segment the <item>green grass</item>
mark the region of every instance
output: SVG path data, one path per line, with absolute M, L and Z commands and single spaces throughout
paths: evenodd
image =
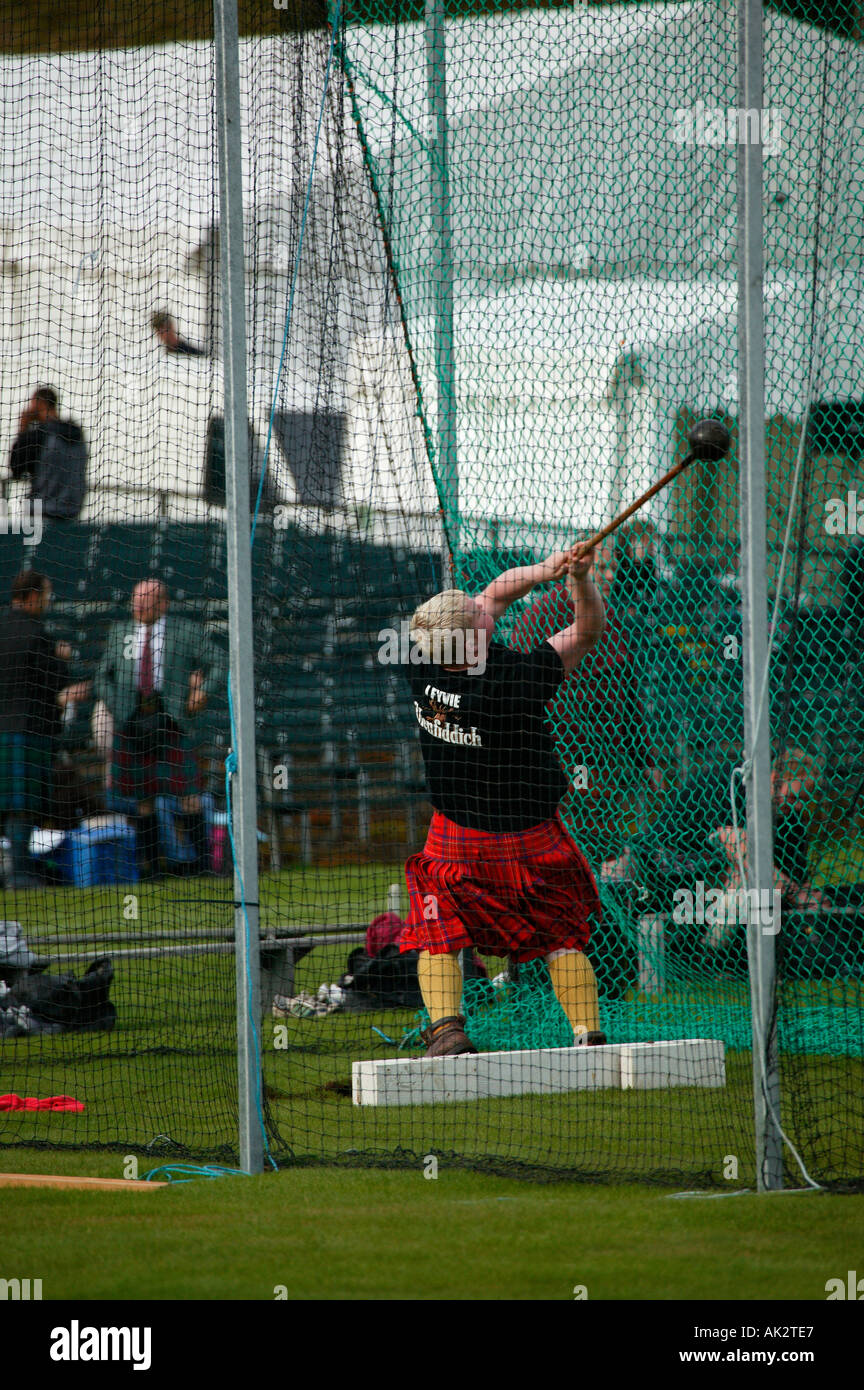
M 161 1134 L 201 1155 L 217 1155 L 236 1141 L 235 997 L 233 955 L 151 960 L 116 959 L 112 998 L 119 1015 L 114 1032 L 21 1039 L 0 1043 L 0 1091 L 39 1096 L 63 1093 L 82 1100 L 87 1108 L 82 1116 L 45 1112 L 5 1115 L 0 1123 L 0 1141 L 78 1144 L 121 1142 L 130 1147 L 144 1147 Z M 28 943 L 44 958 L 52 955 L 51 937 L 71 936 L 79 963 L 55 963 L 53 969 L 81 971 L 92 959 L 145 941 L 156 932 L 174 939 L 189 931 L 234 930 L 233 886 L 221 880 L 169 880 L 165 883 L 5 893 L 1 916 L 20 921 Z M 388 886 L 401 878 L 401 866 L 372 864 L 316 869 L 297 868 L 261 879 L 262 926 L 367 922 L 385 906 Z M 324 954 L 325 969 L 342 973 L 348 948 L 343 946 Z M 127 916 L 132 895 L 137 916 Z
M 751 1074 L 748 1054 L 727 1055 L 727 1085 L 721 1092 L 688 1088 L 661 1093 L 618 1091 L 523 1097 L 439 1106 L 358 1109 L 346 1093 L 357 1057 L 388 1057 L 396 1052 L 373 1028 L 397 1040 L 416 1022 L 410 1010 L 378 1014 L 338 1015 L 318 1020 L 264 1021 L 262 1032 L 265 1079 L 278 1159 L 340 1158 L 349 1154 L 450 1153 L 541 1169 L 628 1179 L 650 1176 L 694 1184 L 718 1183 L 726 1155 L 736 1155 L 742 1172 L 752 1163 Z M 84 1114 L 42 1112 L 5 1115 L 0 1133 L 5 1142 L 77 1145 L 107 1143 L 167 1157 L 184 1151 L 234 1162 L 236 1099 L 233 962 L 231 957 L 124 962 L 115 994 L 121 1019 L 114 1033 L 23 1039 L 4 1043 L 0 1052 L 0 1090 L 36 1095 L 69 1094 L 86 1103 Z M 820 1171 L 852 1176 L 862 1171 L 845 1095 L 864 1090 L 863 1065 L 855 1059 L 813 1058 L 796 1063 L 795 1090 L 784 1090 L 784 1104 L 795 1134 L 793 1098 L 798 1092 L 825 1098 L 807 1133 L 818 1134 Z M 344 967 L 345 947 L 324 947 L 300 963 L 298 986 L 313 987 Z
M 273 1299 L 276 1286 L 285 1286 L 289 1299 L 572 1299 L 574 1286 L 585 1285 L 589 1300 L 645 1299 L 824 1300 L 826 1280 L 861 1266 L 864 1231 L 864 1198 L 793 1194 L 676 1200 L 655 1190 L 556 1184 L 534 1185 L 440 1167 L 437 1181 L 424 1180 L 420 1164 L 407 1172 L 296 1170 L 258 1177 L 196 1182 L 151 1193 L 0 1189 L 0 1218 L 3 1228 L 3 1270 L 42 1279 L 45 1299 Z M 121 1156 L 16 1152 L 17 1169 L 122 1176 Z
M 375 1027 L 397 1041 L 416 1021 L 411 1010 L 287 1022 L 280 1035 L 269 1017 L 262 1026 L 264 1076 L 280 1172 L 141 1193 L 0 1189 L 4 1276 L 42 1278 L 45 1298 L 271 1299 L 280 1284 L 291 1298 L 572 1299 L 574 1285 L 586 1285 L 590 1299 L 823 1299 L 825 1280 L 861 1267 L 864 1198 L 822 1194 L 671 1200 L 672 1188 L 752 1186 L 752 1081 L 747 1053 L 729 1051 L 724 1090 L 575 1094 L 389 1110 L 355 1108 L 346 1092 L 353 1059 L 394 1055 Z M 235 1164 L 236 1102 L 233 959 L 228 956 L 118 961 L 113 997 L 120 1017 L 114 1033 L 9 1041 L 0 1046 L 0 1093 L 73 1094 L 86 1103 L 84 1114 L 13 1113 L 0 1116 L 0 1165 L 4 1170 L 123 1176 L 127 1155 L 138 1156 L 140 1173 L 173 1159 L 208 1157 Z M 138 918 L 123 917 L 125 888 L 7 895 L 2 915 L 19 919 L 37 952 L 58 931 L 80 942 L 80 966 L 107 949 L 94 938 L 110 934 L 108 953 L 150 933 L 231 928 L 233 915 L 230 885 L 213 880 L 137 888 Z M 822 1171 L 861 1176 L 862 1162 L 855 1121 L 864 1087 L 860 1058 L 800 1056 L 784 1073 L 784 1121 Z M 262 880 L 263 919 L 266 925 L 367 921 L 381 909 L 400 866 L 375 865 L 288 871 Z M 344 971 L 348 946 L 316 948 L 298 966 L 297 989 L 313 989 Z M 706 1020 L 741 1006 L 741 982 L 719 980 L 714 990 L 690 991 L 691 1014 L 708 1005 Z M 802 1005 L 815 1001 L 847 1011 L 856 998 L 831 983 L 798 986 Z M 424 1155 L 439 1155 L 439 1178 L 423 1179 Z M 722 1170 L 729 1154 L 738 1158 L 738 1181 L 725 1183 Z M 621 1188 L 622 1179 L 650 1177 L 659 1185 Z M 463 1159 L 488 1168 L 470 1172 Z
M 160 883 L 123 884 L 95 888 L 53 887 L 46 890 L 9 890 L 0 894 L 3 917 L 21 922 L 29 941 L 71 933 L 79 935 L 84 949 L 90 934 L 108 935 L 118 940 L 164 930 L 179 932 L 192 929 L 233 928 L 233 884 L 227 879 L 167 879 Z M 393 883 L 405 884 L 403 864 L 345 864 L 334 868 L 295 867 L 277 874 L 263 872 L 260 878 L 261 928 L 304 925 L 337 926 L 350 922 L 366 922 L 385 909 L 388 887 Z M 137 917 L 129 919 L 127 900 L 131 894 L 137 899 Z
M 752 1082 L 748 1053 L 727 1051 L 727 1086 L 721 1091 L 682 1089 L 661 1093 L 608 1091 L 393 1109 L 354 1107 L 347 1093 L 354 1059 L 394 1056 L 394 1049 L 374 1028 L 398 1041 L 417 1020 L 410 1010 L 288 1021 L 278 1036 L 269 1017 L 262 1026 L 264 1073 L 275 1155 L 280 1163 L 400 1158 L 411 1165 L 424 1154 L 456 1155 L 506 1173 L 518 1169 L 614 1182 L 649 1178 L 689 1186 L 720 1185 L 726 1156 L 736 1156 L 742 1173 L 753 1167 Z M 13 1167 L 18 1145 L 108 1146 L 162 1160 L 173 1156 L 236 1162 L 236 1093 L 234 967 L 231 955 L 159 960 L 117 959 L 113 996 L 119 1016 L 115 1032 L 23 1039 L 0 1044 L 0 1090 L 35 1096 L 71 1094 L 87 1106 L 83 1114 L 13 1113 L 0 1117 L 1 1163 Z M 184 881 L 137 889 L 138 919 L 123 917 L 124 888 L 12 894 L 3 915 L 18 917 L 36 950 L 59 929 L 80 941 L 80 964 L 155 930 L 171 932 L 232 926 L 230 886 L 217 881 Z M 783 1116 L 788 1130 L 821 1176 L 860 1179 L 864 1167 L 858 1124 L 864 1087 L 864 1063 L 856 1057 L 802 1056 L 784 1065 Z M 388 885 L 400 878 L 399 866 L 388 864 L 286 871 L 261 882 L 265 922 L 366 922 L 384 905 Z M 679 987 L 681 1020 L 705 1037 L 741 1002 L 745 986 L 736 980 Z M 296 988 L 313 989 L 344 971 L 349 946 L 319 947 L 299 964 Z M 853 1000 L 826 981 L 807 987 L 845 1018 Z M 631 1025 L 642 1006 L 619 1003 Z M 110 930 L 113 942 L 106 948 L 93 938 Z

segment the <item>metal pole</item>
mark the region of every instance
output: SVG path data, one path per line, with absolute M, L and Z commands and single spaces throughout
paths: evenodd
M 745 757 L 752 771 L 747 780 L 747 888 L 774 890 L 770 759 L 769 709 L 758 710 L 767 660 L 768 599 L 766 557 L 766 528 L 763 267 L 763 165 L 760 115 L 763 103 L 763 0 L 738 0 L 738 231 L 741 573 L 743 609 L 743 682 L 745 729 Z M 749 912 L 747 930 L 752 1016 L 754 1111 L 758 1189 L 770 1190 L 782 1188 L 782 1141 L 779 1133 L 780 1097 L 777 1048 L 775 932 L 779 924 L 763 926 L 760 912 Z
M 259 916 L 253 644 L 249 496 L 249 448 L 246 373 L 245 278 L 243 247 L 242 179 L 237 0 L 213 0 L 216 79 L 216 115 L 219 139 L 220 239 L 225 419 L 227 560 L 230 670 L 237 768 L 232 777 L 233 828 L 236 856 L 234 872 L 240 1164 L 247 1173 L 261 1172 L 263 1165 L 260 1082 L 261 1071 L 256 1024 L 260 1009 L 259 953 Z
M 450 211 L 448 134 L 444 0 L 425 0 L 425 28 L 427 91 L 430 120 L 430 177 L 431 269 L 434 303 L 435 370 L 438 393 L 438 466 L 442 495 L 448 499 L 452 520 L 449 542 L 446 528 L 443 541 L 443 564 L 445 583 L 452 572 L 452 558 L 458 548 L 458 509 L 459 505 L 454 337 L 453 274 Z

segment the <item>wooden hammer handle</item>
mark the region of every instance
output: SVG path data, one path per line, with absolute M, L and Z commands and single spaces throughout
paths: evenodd
M 673 467 L 635 501 L 602 529 L 585 541 L 577 543 L 573 548 L 573 558 L 579 558 L 578 552 L 582 554 L 591 550 L 610 535 L 664 487 L 682 472 L 688 465 L 694 461 L 695 455 L 690 453 L 679 463 Z

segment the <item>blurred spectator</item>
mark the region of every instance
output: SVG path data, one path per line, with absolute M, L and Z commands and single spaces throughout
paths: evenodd
M 216 687 L 225 680 L 222 657 L 199 623 L 170 614 L 167 590 L 162 582 L 151 578 L 136 585 L 132 595 L 132 622 L 112 624 L 94 682 L 95 697 L 106 706 L 113 728 L 113 758 L 108 779 L 112 795 L 122 810 L 128 804 L 137 818 L 138 846 L 145 878 L 159 876 L 159 837 L 155 798 L 162 796 L 176 799 L 184 827 L 196 853 L 193 872 L 209 872 L 210 861 L 205 818 L 202 810 L 195 742 L 196 719 L 207 705 L 207 686 Z
M 172 316 L 165 311 L 158 311 L 151 316 L 151 326 L 156 335 L 168 353 L 195 356 L 206 356 L 204 350 L 194 345 L 178 335 L 175 322 Z
M 730 784 L 732 764 L 715 763 L 702 768 L 670 794 L 657 821 L 634 837 L 623 862 L 632 880 L 641 888 L 641 899 L 647 910 L 671 915 L 676 889 L 694 892 L 699 881 L 708 889 L 735 891 L 742 888 L 738 859 L 739 846 L 746 863 L 746 795 L 739 778 L 735 784 L 737 835 L 731 817 Z M 817 815 L 815 760 L 803 750 L 791 747 L 778 760 L 772 774 L 773 832 L 775 880 L 773 887 L 781 892 L 781 910 L 814 910 L 828 903 L 823 893 L 813 888 L 808 879 L 808 861 Z M 704 949 L 719 950 L 742 932 L 739 923 L 699 925 L 688 949 L 692 952 L 698 941 Z
M 771 775 L 773 819 L 774 859 L 776 877 L 775 886 L 781 893 L 785 908 L 816 909 L 828 901 L 824 894 L 810 885 L 808 878 L 808 861 L 815 825 L 818 819 L 817 788 L 818 782 L 814 758 L 801 748 L 788 748 L 778 758 Z M 719 828 L 718 837 L 729 860 L 728 888 L 744 887 L 741 882 L 734 825 L 728 824 Z M 743 815 L 739 820 L 738 836 L 746 865 L 747 834 Z
M 19 432 L 12 445 L 9 462 L 11 475 L 16 480 L 29 475 L 31 504 L 40 503 L 43 521 L 55 522 L 72 520 L 79 516 L 86 493 L 87 447 L 81 427 L 72 420 L 61 420 L 57 414 L 58 395 L 50 386 L 39 386 L 19 419 Z
M 644 618 L 657 607 L 660 587 L 672 578 L 672 572 L 668 565 L 661 538 L 654 524 L 646 518 L 636 517 L 615 533 L 611 555 L 613 570 L 609 598 L 620 618 L 637 619 Z
M 19 573 L 12 582 L 10 607 L 0 615 L 0 816 L 11 845 L 13 880 L 5 886 L 26 887 L 38 883 L 30 871 L 29 843 L 33 827 L 51 816 L 54 744 L 60 727 L 60 708 L 67 700 L 86 697 L 85 684 L 65 687 L 68 646 L 52 642 L 41 620 L 51 598 L 51 583 L 34 569 Z
M 650 744 L 640 692 L 640 684 L 616 604 L 616 594 L 621 595 L 619 552 L 628 557 L 623 600 L 636 604 L 643 587 L 653 583 L 654 565 L 644 549 L 632 554 L 627 537 L 621 548 L 608 541 L 595 551 L 594 576 L 606 602 L 607 630 L 596 646 L 564 681 L 547 709 L 556 734 L 559 755 L 572 784 L 562 810 L 572 820 L 577 838 L 591 846 L 591 852 L 602 860 L 619 853 L 626 831 L 625 822 L 636 813 L 644 790 L 654 790 L 663 781 Z M 519 651 L 528 652 L 575 619 L 567 580 L 562 580 L 522 612 L 513 629 L 512 644 Z M 587 786 L 580 786 L 577 767 L 586 768 Z M 649 534 L 639 534 L 639 547 L 651 545 Z

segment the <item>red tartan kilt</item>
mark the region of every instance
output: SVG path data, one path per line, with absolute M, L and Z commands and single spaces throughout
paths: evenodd
M 176 728 L 167 732 L 161 744 L 158 756 L 140 757 L 133 750 L 134 746 L 123 730 L 115 732 L 113 749 L 112 788 L 120 796 L 142 801 L 161 795 L 180 797 L 198 795 L 201 789 L 201 778 L 194 750 Z
M 400 950 L 424 950 L 436 955 L 471 947 L 482 953 L 526 961 L 562 949 L 584 949 L 589 940 L 591 918 L 602 919 L 599 897 L 592 869 L 557 817 L 520 833 L 494 834 L 459 827 L 436 811 L 433 816 L 424 850 L 408 859 L 405 870 L 411 906 L 400 940 Z

